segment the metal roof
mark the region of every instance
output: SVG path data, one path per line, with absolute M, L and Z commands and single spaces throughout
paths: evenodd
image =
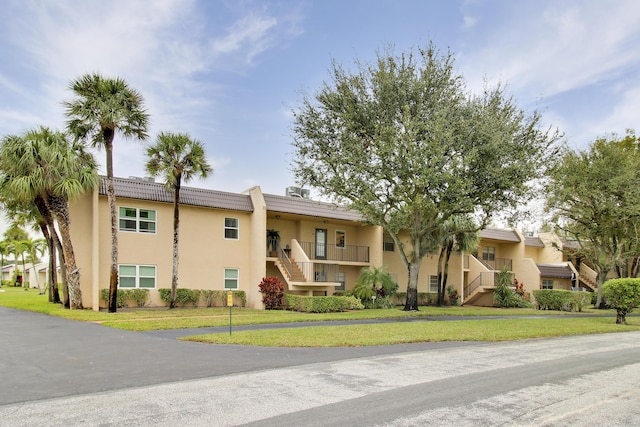
M 511 229 L 506 229 L 488 228 L 480 231 L 480 237 L 483 239 L 487 239 L 503 241 L 510 242 L 521 242 L 519 235 L 515 231 Z
M 318 217 L 362 222 L 364 219 L 359 213 L 347 209 L 346 207 L 330 203 L 323 202 L 300 198 L 264 194 L 264 198 L 266 203 L 267 211 Z
M 527 246 L 544 248 L 545 246 L 541 239 L 538 237 L 529 236 L 525 236 L 525 245 Z
M 180 203 L 187 205 L 215 208 L 249 212 L 253 212 L 253 206 L 249 195 L 225 192 L 207 189 L 201 189 L 189 187 L 181 187 L 180 196 Z M 114 188 L 116 197 L 130 198 L 135 199 L 171 203 L 173 203 L 173 196 L 172 192 L 166 190 L 164 184 L 140 179 L 132 179 L 118 178 L 114 177 Z M 99 187 L 99 194 L 107 196 L 106 181 L 105 177 L 102 177 Z
M 569 266 L 565 264 L 538 264 L 537 266 L 540 272 L 541 277 L 560 278 L 571 278 L 573 274 L 573 270 Z

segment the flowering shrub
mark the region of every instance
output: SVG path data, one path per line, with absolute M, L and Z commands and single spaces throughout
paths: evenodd
M 261 283 L 259 285 L 260 293 L 262 293 L 262 301 L 265 305 L 265 309 L 276 309 L 282 307 L 284 292 L 284 284 L 275 277 L 271 276 L 262 279 Z

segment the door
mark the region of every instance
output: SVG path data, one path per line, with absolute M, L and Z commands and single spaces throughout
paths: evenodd
M 315 229 L 315 258 L 318 259 L 323 259 L 323 260 L 327 259 L 327 229 Z

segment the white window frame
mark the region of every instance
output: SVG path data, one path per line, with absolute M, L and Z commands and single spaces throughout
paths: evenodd
M 436 275 L 429 275 L 429 293 L 438 293 L 438 276 Z
M 225 217 L 224 220 L 224 239 L 227 240 L 239 240 L 239 218 L 229 217 Z M 235 231 L 236 235 L 236 237 L 227 237 L 227 230 Z M 234 220 L 236 224 L 234 228 L 234 226 L 227 226 L 227 220 Z
M 158 217 L 157 210 L 154 209 L 138 208 L 126 206 L 119 206 L 118 211 L 118 232 L 129 232 L 147 234 L 157 234 L 157 229 Z M 135 221 L 136 226 L 135 230 L 130 228 L 123 228 L 121 224 L 122 220 L 129 221 Z M 136 210 L 136 217 L 134 218 L 132 217 L 122 216 L 121 213 L 123 209 Z M 151 220 L 145 218 L 141 218 L 140 213 L 142 211 L 153 212 L 155 218 Z M 153 230 L 143 229 L 140 228 L 140 222 L 150 223 L 154 224 Z
M 482 259 L 484 261 L 495 261 L 496 257 L 496 249 L 495 247 L 485 246 L 484 248 L 483 246 Z
M 347 248 L 346 247 L 346 231 L 340 230 L 335 230 L 335 244 L 336 248 L 343 249 Z M 342 242 L 341 244 L 339 244 L 339 240 L 338 237 L 340 232 L 343 237 Z
M 239 290 L 239 269 L 237 268 L 224 268 L 224 277 L 223 279 L 224 289 L 233 291 L 234 290 Z M 236 284 L 236 288 L 228 287 L 227 284 L 227 280 L 235 280 Z M 236 277 L 227 277 L 227 272 L 232 272 L 230 271 L 235 271 L 236 273 Z
M 550 279 L 543 279 L 542 282 L 542 289 L 554 289 L 554 280 Z M 550 288 L 549 286 L 550 284 Z
M 118 282 L 118 289 L 157 289 L 157 265 L 141 264 L 118 264 L 118 274 L 120 279 L 124 277 L 134 277 L 135 282 L 135 286 L 131 287 L 127 286 L 121 286 L 122 281 L 120 280 Z M 154 286 L 152 287 L 145 286 L 141 287 L 140 284 L 140 279 L 148 279 L 152 277 L 147 275 L 143 276 L 140 273 L 141 268 L 154 268 L 154 274 L 153 276 Z M 121 274 L 121 267 L 135 267 L 135 276 L 126 276 Z

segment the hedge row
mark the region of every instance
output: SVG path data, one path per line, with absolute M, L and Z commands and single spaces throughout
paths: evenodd
M 176 303 L 183 305 L 188 305 L 210 307 L 223 307 L 227 305 L 227 295 L 229 291 L 217 290 L 199 290 L 182 288 L 178 288 L 176 291 Z M 239 298 L 242 307 L 246 306 L 246 295 L 244 291 L 232 291 L 234 304 L 234 306 Z M 168 305 L 170 303 L 171 293 L 171 289 L 163 288 L 158 290 L 162 301 Z M 202 305 L 200 302 L 202 299 Z
M 133 304 L 138 307 L 144 307 L 148 299 L 149 291 L 148 289 L 118 289 L 117 295 L 116 302 L 118 308 L 122 308 Z M 101 299 L 108 303 L 109 299 L 109 289 L 101 289 Z
M 421 306 L 437 305 L 437 294 L 435 293 L 418 292 L 418 305 Z M 393 295 L 395 305 L 404 305 L 406 302 L 406 292 L 398 292 Z
M 541 310 L 549 310 L 576 311 L 581 312 L 583 308 L 591 302 L 592 292 L 544 289 L 542 290 L 533 290 L 533 294 L 536 301 L 537 308 Z
M 216 290 L 198 290 L 179 288 L 176 291 L 176 302 L 180 305 L 184 306 L 188 305 L 206 307 L 222 307 L 226 306 L 228 291 Z M 138 307 L 144 307 L 148 300 L 149 293 L 149 289 L 118 289 L 117 296 L 117 307 L 121 308 L 129 306 L 133 304 Z M 234 305 L 239 301 L 243 308 L 246 304 L 246 295 L 244 291 L 233 291 Z M 162 301 L 169 305 L 171 294 L 171 289 L 161 288 L 158 292 Z M 109 289 L 101 289 L 101 299 L 108 303 L 109 297 Z
M 285 294 L 285 303 L 288 309 L 295 311 L 317 313 L 340 312 L 350 310 L 363 309 L 364 307 L 359 299 L 353 296 L 323 296 L 319 297 L 295 295 L 291 294 Z

